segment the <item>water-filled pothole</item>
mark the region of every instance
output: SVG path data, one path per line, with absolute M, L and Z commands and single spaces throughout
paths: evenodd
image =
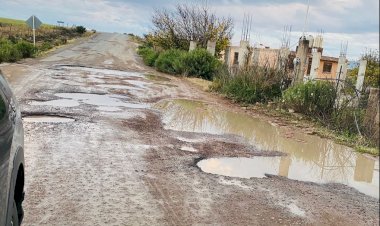
M 148 108 L 150 105 L 142 103 L 137 103 L 125 102 L 120 99 L 125 99 L 125 96 L 113 95 L 92 94 L 86 93 L 57 93 L 54 95 L 63 99 L 47 101 L 41 102 L 43 101 L 37 101 L 31 102 L 31 105 L 46 105 L 50 106 L 69 107 L 73 107 L 78 106 L 81 104 L 86 104 L 98 106 L 113 107 L 141 108 Z
M 116 70 L 110 69 L 106 69 L 94 68 L 77 66 L 63 65 L 58 65 L 56 69 L 76 70 L 83 71 L 93 74 L 108 75 L 126 77 L 136 77 L 143 78 L 144 76 L 143 74 L 139 72 L 123 71 Z
M 189 152 L 193 152 L 194 153 L 198 152 L 198 150 L 190 146 L 182 146 L 180 149 L 180 150 Z
M 198 162 L 197 165 L 201 170 L 208 173 L 215 174 L 232 177 L 245 178 L 253 178 L 251 177 L 260 178 L 264 178 L 266 174 L 277 174 L 280 168 L 277 162 L 280 161 L 281 157 L 266 157 L 244 158 L 228 158 L 216 158 L 204 159 Z M 284 172 L 281 173 L 285 174 Z
M 337 144 L 330 140 L 298 132 L 290 131 L 285 127 L 277 127 L 265 121 L 243 113 L 237 113 L 208 104 L 202 102 L 182 99 L 176 100 L 166 100 L 158 103 L 155 107 L 163 112 L 163 122 L 166 129 L 191 132 L 217 134 L 234 134 L 244 137 L 247 142 L 262 150 L 271 150 L 287 153 L 288 157 L 281 157 L 267 158 L 261 157 L 250 159 L 216 159 L 210 160 L 211 166 L 218 168 L 216 165 L 237 175 L 238 168 L 253 171 L 262 176 L 266 173 L 284 176 L 295 180 L 310 181 L 321 183 L 332 182 L 345 184 L 355 188 L 364 193 L 379 198 L 379 161 L 355 152 L 351 148 Z M 209 164 L 206 159 L 202 164 Z
M 79 106 L 79 103 L 77 101 L 68 99 L 57 99 L 59 100 L 42 101 L 33 101 L 29 104 L 37 106 L 44 105 L 59 107 L 72 107 Z
M 125 85 L 120 85 L 106 84 L 102 84 L 100 85 L 96 85 L 103 88 L 118 89 L 134 90 L 141 90 L 141 89 L 136 87 Z
M 33 116 L 27 116 L 23 117 L 23 121 L 26 122 L 41 123 L 39 122 L 48 123 L 63 123 L 74 122 L 75 120 L 75 119 L 67 117 L 57 116 L 50 116 L 40 115 L 37 115 Z

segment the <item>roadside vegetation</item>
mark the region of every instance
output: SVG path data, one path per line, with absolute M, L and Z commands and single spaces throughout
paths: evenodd
M 59 27 L 51 25 L 43 25 L 38 29 L 36 31 L 36 46 L 33 45 L 33 37 L 32 30 L 26 25 L 24 21 L 5 18 L 0 18 L 0 62 L 15 62 L 23 58 L 34 57 L 48 50 L 60 45 L 65 44 L 71 39 L 73 39 L 87 35 L 86 28 L 79 26 L 70 28 L 64 27 Z
M 219 18 L 200 5 L 178 5 L 173 11 L 157 10 L 153 16 L 152 20 L 154 27 L 151 33 L 147 34 L 142 38 L 129 33 L 131 39 L 139 43 L 138 53 L 146 65 L 154 67 L 159 71 L 177 76 L 195 77 L 213 81 L 210 90 L 219 93 L 236 102 L 247 106 L 260 104 L 264 106 L 268 105 L 267 110 L 278 114 L 282 114 L 284 118 L 298 118 L 301 114 L 303 119 L 311 122 L 314 126 L 327 129 L 319 130 L 319 135 L 333 138 L 341 143 L 354 147 L 359 151 L 379 155 L 378 142 L 364 122 L 368 98 L 368 87 L 379 87 L 379 58 L 375 51 L 363 56 L 368 62 L 365 82 L 363 92 L 358 94 L 355 88 L 357 69 L 353 69 L 350 73 L 343 89 L 339 93 L 335 81 L 312 81 L 291 86 L 291 75 L 286 66 L 288 62 L 283 63 L 282 66 L 274 65 L 262 66 L 249 64 L 247 59 L 245 65 L 229 68 L 219 60 L 220 54 L 230 42 L 233 25 L 229 19 Z M 216 51 L 214 56 L 206 50 L 207 40 L 216 40 Z M 190 42 L 195 40 L 198 44 L 197 48 L 188 52 Z
M 138 54 L 141 55 L 143 60 L 146 65 L 154 67 L 159 71 L 173 75 L 180 75 L 185 76 L 202 78 L 208 80 L 212 80 L 214 76 L 217 72 L 221 66 L 221 62 L 215 57 L 210 54 L 207 50 L 200 48 L 195 49 L 189 52 L 178 49 L 172 49 L 157 51 L 150 47 L 140 46 L 138 50 Z

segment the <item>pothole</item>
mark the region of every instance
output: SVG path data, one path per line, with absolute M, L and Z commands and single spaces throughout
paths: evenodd
M 136 90 L 141 90 L 141 88 L 133 87 L 134 86 L 122 85 L 118 85 L 106 84 L 102 84 L 100 85 L 96 85 L 103 88 L 118 89 Z
M 278 168 L 275 163 L 282 157 L 256 157 L 254 158 L 216 158 L 204 159 L 198 162 L 197 165 L 203 172 L 214 174 L 232 177 L 243 178 L 264 178 L 266 174 L 277 174 Z
M 182 146 L 180 149 L 180 150 L 189 152 L 193 152 L 194 153 L 198 152 L 198 150 L 190 146 Z
M 243 112 L 230 111 L 211 103 L 182 99 L 173 99 L 160 102 L 153 106 L 162 112 L 162 119 L 165 129 L 188 132 L 205 133 L 220 135 L 230 134 L 240 136 L 248 143 L 260 150 L 271 150 L 286 153 L 288 156 L 273 158 L 255 157 L 251 159 L 213 159 L 203 161 L 199 163 L 206 172 L 230 176 L 247 178 L 254 177 L 264 177 L 266 173 L 283 176 L 290 179 L 320 183 L 340 183 L 355 188 L 365 194 L 379 198 L 379 170 L 379 161 L 355 152 L 351 148 L 335 143 L 331 140 L 292 130 L 287 127 L 276 127 L 262 119 L 253 117 Z
M 101 106 L 100 105 L 97 109 L 100 111 L 112 112 L 121 111 L 121 109 L 117 107 Z
M 252 158 L 238 157 L 233 158 L 227 157 L 203 159 L 197 162 L 197 166 L 204 172 L 219 175 L 237 178 L 243 178 L 247 179 L 252 178 L 264 178 L 268 175 L 276 175 L 288 178 L 294 180 L 318 183 L 335 183 L 336 179 L 332 179 L 328 177 L 320 177 L 320 174 L 311 173 L 318 167 L 316 164 L 306 164 L 302 162 L 298 162 L 288 156 L 257 156 Z M 349 181 L 343 183 L 356 188 L 361 192 L 376 198 L 378 198 L 378 180 L 371 184 L 360 182 L 353 182 Z M 355 179 L 359 180 L 363 175 L 356 171 Z M 330 173 L 325 169 L 325 174 Z M 372 175 L 378 178 L 378 173 L 377 175 Z M 326 169 L 330 169 L 327 165 Z M 354 171 L 353 166 L 352 169 Z
M 63 107 L 73 107 L 78 106 L 81 104 L 86 104 L 98 106 L 109 107 L 117 107 L 138 108 L 136 109 L 143 108 L 147 108 L 151 105 L 142 103 L 126 103 L 119 99 L 120 98 L 125 99 L 125 96 L 115 95 L 90 94 L 90 93 L 57 93 L 54 95 L 63 99 L 47 101 L 34 101 L 29 104 L 34 105 L 43 105 Z
M 40 106 L 43 105 L 53 106 L 60 107 L 74 107 L 79 106 L 79 105 L 78 101 L 67 99 L 57 99 L 59 100 L 41 101 L 36 101 L 30 102 L 30 105 Z
M 26 122 L 30 122 L 37 123 L 41 122 L 46 123 L 63 123 L 74 122 L 75 120 L 75 119 L 67 117 L 57 116 L 48 116 L 40 115 L 36 115 L 34 116 L 27 116 L 23 117 L 23 121 Z

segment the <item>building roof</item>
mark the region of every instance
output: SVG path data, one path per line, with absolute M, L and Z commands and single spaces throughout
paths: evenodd
M 322 56 L 321 59 L 323 61 L 327 61 L 338 62 L 339 58 L 327 56 Z

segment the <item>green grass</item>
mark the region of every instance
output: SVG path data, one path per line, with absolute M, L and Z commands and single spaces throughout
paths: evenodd
M 5 24 L 15 26 L 25 27 L 27 26 L 26 21 L 29 18 L 27 18 L 24 20 L 17 19 L 7 18 L 0 17 L 0 24 Z M 46 27 L 46 28 L 50 27 L 54 27 L 54 25 L 46 24 L 42 24 L 41 27 Z
M 6 18 L 0 17 L 0 23 L 8 24 L 16 26 L 21 26 L 25 25 L 26 27 L 26 22 L 25 24 L 26 18 L 25 21 L 17 19 Z

